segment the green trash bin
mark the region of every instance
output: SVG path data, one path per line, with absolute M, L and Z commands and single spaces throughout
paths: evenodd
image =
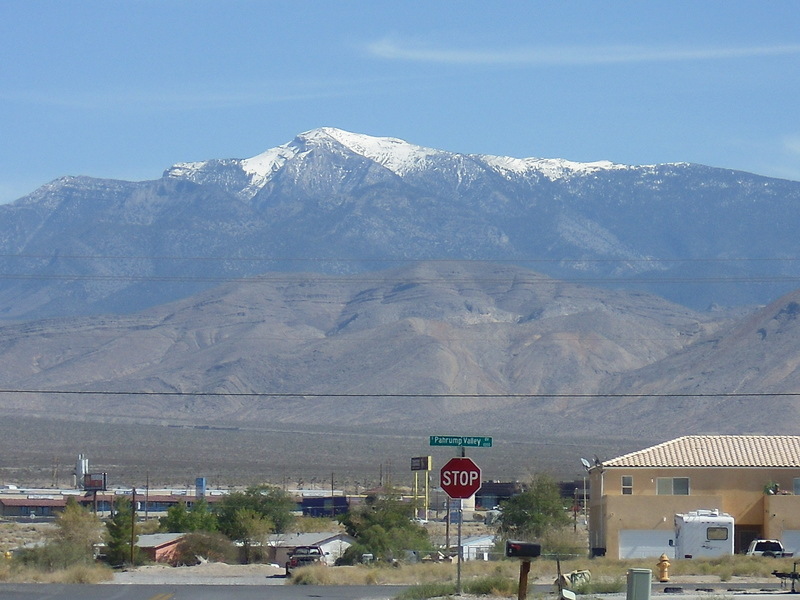
M 626 600 L 650 600 L 651 594 L 651 585 L 652 573 L 651 569 L 637 568 L 630 568 L 627 573 L 627 587 Z

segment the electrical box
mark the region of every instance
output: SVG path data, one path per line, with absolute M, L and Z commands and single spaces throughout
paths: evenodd
M 519 541 L 510 541 L 506 541 L 505 552 L 505 557 L 520 558 L 534 558 L 540 556 L 541 552 L 541 544 Z

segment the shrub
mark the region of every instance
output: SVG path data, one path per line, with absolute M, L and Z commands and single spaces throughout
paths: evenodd
M 614 578 L 616 579 L 594 580 L 579 584 L 573 590 L 577 594 L 584 595 L 603 594 L 618 593 L 626 590 L 626 580 L 621 578 Z
M 77 565 L 63 571 L 58 578 L 58 582 L 68 584 L 95 584 L 113 579 L 113 571 L 105 565 Z
M 456 592 L 456 584 L 447 582 L 449 583 L 427 583 L 409 587 L 396 597 L 396 600 L 423 600 L 428 598 L 453 596 Z
M 547 528 L 540 539 L 542 544 L 543 552 L 552 557 L 553 555 L 563 558 L 561 559 L 577 557 L 585 558 L 588 554 L 588 549 L 584 540 L 569 527 L 564 528 Z
M 175 555 L 172 562 L 173 566 L 199 564 L 201 557 L 216 562 L 232 563 L 237 561 L 238 551 L 231 541 L 221 533 L 215 532 L 195 532 L 186 535 L 178 544 Z
M 469 580 L 462 585 L 464 591 L 470 594 L 475 595 L 508 596 L 516 594 L 518 590 L 518 581 L 498 575 L 495 575 Z
M 292 574 L 291 583 L 295 585 L 329 585 L 333 583 L 330 568 L 322 565 L 311 565 L 309 566 L 296 569 Z
M 52 572 L 69 568 L 75 565 L 85 565 L 93 563 L 92 557 L 87 555 L 83 547 L 66 543 L 54 542 L 44 545 L 25 549 L 19 552 L 17 558 L 22 565 L 46 572 Z

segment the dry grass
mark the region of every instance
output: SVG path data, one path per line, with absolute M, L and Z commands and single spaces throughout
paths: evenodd
M 104 565 L 83 565 L 71 567 L 67 569 L 50 572 L 9 564 L 7 560 L 5 564 L 0 565 L 0 581 L 10 583 L 51 583 L 74 584 L 93 584 L 113 580 L 113 570 Z
M 53 523 L 0 522 L 0 581 L 18 583 L 97 583 L 113 579 L 113 571 L 103 564 L 77 565 L 64 569 L 49 571 L 22 565 L 19 561 L 3 558 L 4 553 L 27 545 L 47 541 L 56 529 Z
M 291 581 L 296 584 L 349 585 L 382 584 L 397 584 L 422 586 L 454 582 L 456 578 L 457 565 L 453 563 L 420 563 L 396 566 L 382 565 L 361 565 L 349 567 L 331 567 L 315 566 L 297 570 Z M 670 572 L 671 577 L 690 576 L 706 576 L 727 582 L 734 577 L 750 578 L 774 582 L 773 570 L 792 571 L 792 559 L 769 559 L 736 555 L 715 559 L 673 560 Z M 656 572 L 656 559 L 618 560 L 607 558 L 571 558 L 560 561 L 563 573 L 585 568 L 591 570 L 593 586 L 618 587 L 626 580 L 628 570 L 632 568 L 648 568 Z M 469 561 L 462 564 L 462 581 L 494 579 L 516 581 L 519 575 L 519 563 L 515 560 L 499 560 L 495 561 Z M 543 583 L 554 583 L 558 570 L 556 560 L 548 558 L 540 558 L 532 561 L 529 576 L 530 582 Z
M 48 534 L 54 530 L 54 525 L 51 523 L 30 523 L 4 522 L 0 524 L 0 553 L 32 543 L 40 542 L 46 539 Z
M 394 566 L 380 564 L 339 567 L 310 566 L 298 569 L 290 580 L 295 584 L 348 585 L 422 585 L 456 581 L 458 566 L 454 563 L 425 563 L 401 564 Z M 490 578 L 518 579 L 519 563 L 511 560 L 501 561 L 469 561 L 462 564 L 462 581 Z M 555 563 L 551 563 L 552 572 L 548 577 L 555 579 Z M 532 568 L 530 577 L 534 576 Z

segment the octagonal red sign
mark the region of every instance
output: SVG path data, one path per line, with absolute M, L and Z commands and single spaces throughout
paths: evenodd
M 450 498 L 459 499 L 469 498 L 475 494 L 481 487 L 481 470 L 469 457 L 457 457 L 449 460 L 442 468 L 440 472 L 440 483 L 441 487 Z

